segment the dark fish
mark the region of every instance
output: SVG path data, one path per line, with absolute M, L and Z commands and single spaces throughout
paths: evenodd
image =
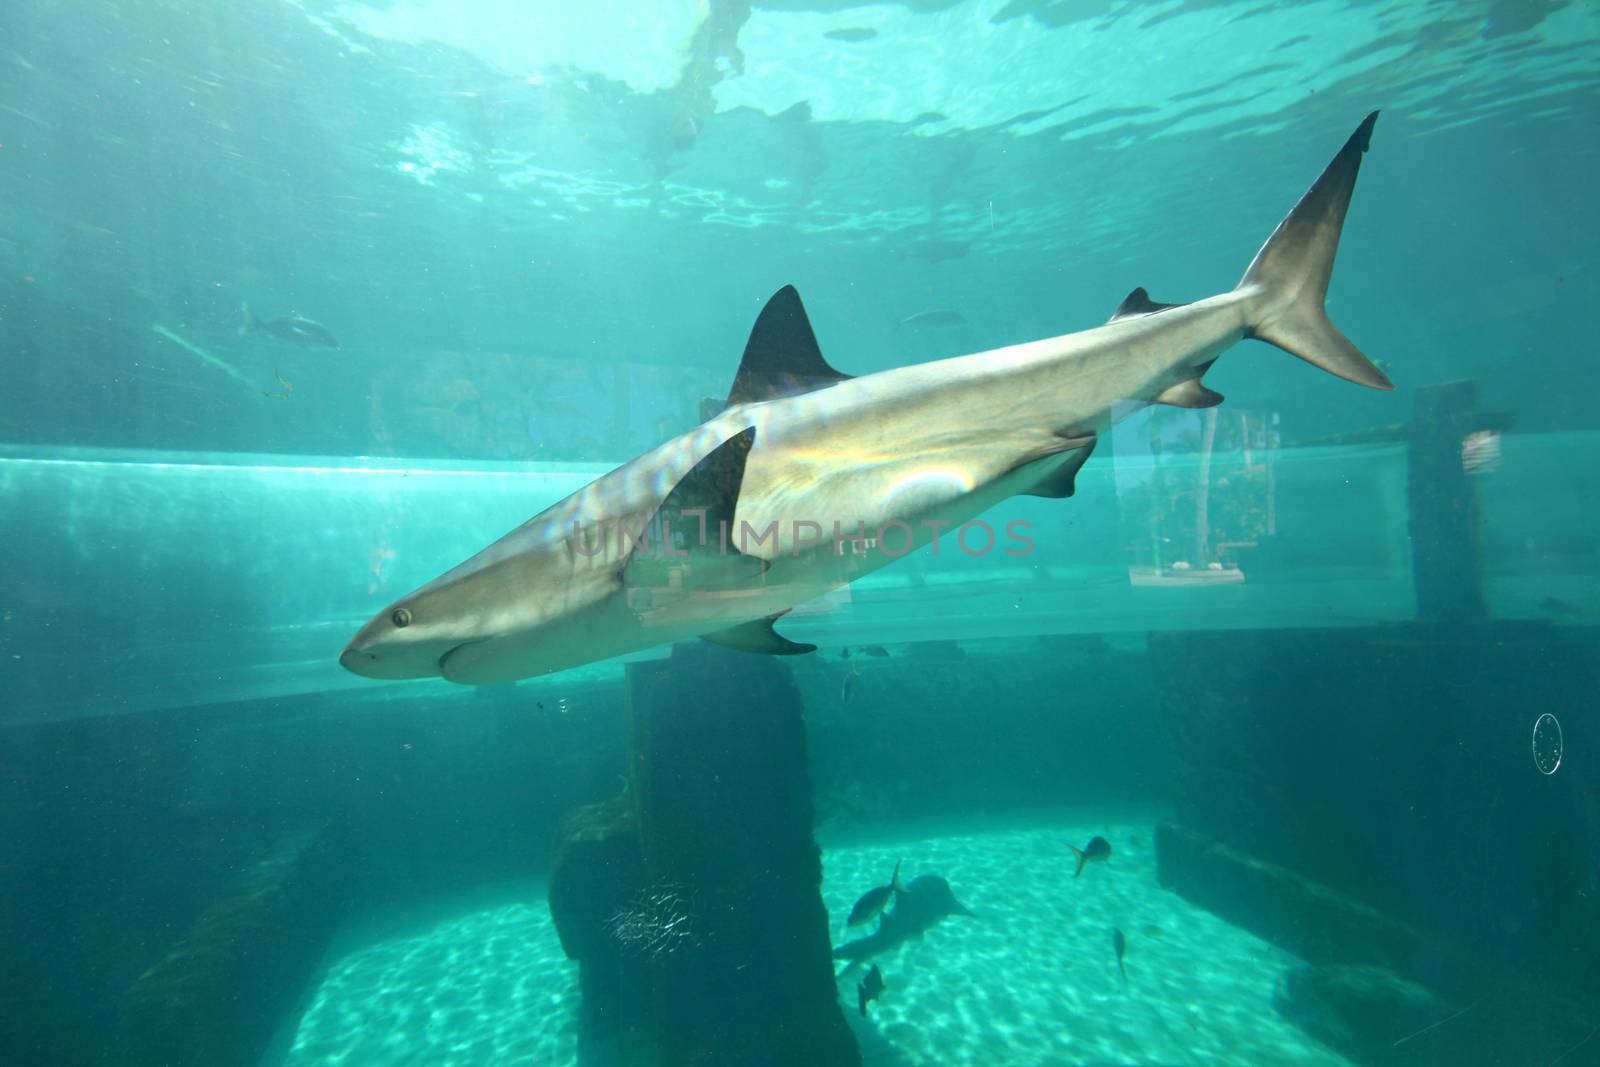
M 968 320 L 961 313 L 951 310 L 930 310 L 917 313 L 897 320 L 895 328 L 912 327 L 949 327 L 965 324 Z
M 878 35 L 878 31 L 872 28 L 864 27 L 847 27 L 827 31 L 823 34 L 826 38 L 847 43 L 856 43 L 872 39 Z
M 847 926 L 854 926 L 868 921 L 880 914 L 893 896 L 901 890 L 898 878 L 900 864 L 897 860 L 890 883 L 871 889 L 858 900 L 852 909 L 847 922 Z
M 242 308 L 243 320 L 237 331 L 240 336 L 257 333 L 275 340 L 311 347 L 340 348 L 339 342 L 329 330 L 321 324 L 292 312 L 288 315 L 263 321 L 254 315 L 247 303 Z
M 1548 597 L 1541 600 L 1538 604 L 1539 610 L 1547 614 L 1571 618 L 1583 615 L 1583 610 L 1574 603 L 1555 597 Z
M 909 249 L 907 254 L 931 263 L 964 258 L 970 250 L 971 242 L 956 240 L 925 239 L 915 242 Z
M 861 650 L 870 656 L 882 658 L 891 656 L 890 654 L 883 646 L 874 644 L 865 647 Z
M 849 646 L 842 646 L 840 654 L 841 659 L 847 660 L 850 659 L 851 653 Z
M 1126 950 L 1126 939 L 1120 929 L 1113 929 L 1113 944 L 1120 974 L 1123 982 L 1126 983 L 1126 974 L 1124 964 L 1124 958 Z
M 858 984 L 858 1009 L 863 1017 L 867 1017 L 867 1004 L 879 998 L 885 987 L 880 969 L 877 965 L 873 965 L 862 983 Z
M 855 681 L 859 676 L 859 672 L 853 667 L 845 673 L 841 684 L 840 699 L 841 704 L 848 704 L 853 696 Z
M 954 915 L 974 916 L 972 912 L 957 901 L 947 882 L 941 876 L 925 875 L 915 879 L 901 890 L 892 909 L 883 913 L 876 931 L 872 934 L 849 942 L 834 949 L 833 958 L 860 962 L 921 936 L 945 918 Z
M 1104 862 L 1111 854 L 1111 848 L 1109 844 L 1103 837 L 1093 836 L 1084 848 L 1080 849 L 1072 844 L 1068 845 L 1076 857 L 1076 863 L 1075 878 L 1080 875 L 1086 864 L 1093 862 Z

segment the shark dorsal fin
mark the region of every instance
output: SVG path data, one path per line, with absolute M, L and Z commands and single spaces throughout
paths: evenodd
M 765 561 L 735 549 L 734 518 L 747 462 L 757 430 L 751 426 L 727 439 L 698 461 L 664 498 L 633 548 L 623 575 L 628 589 L 723 588 L 756 577 L 768 567 Z
M 781 289 L 768 301 L 753 327 L 737 374 L 727 401 L 728 405 L 765 401 L 820 389 L 851 377 L 832 368 L 823 357 L 797 291 L 791 284 Z
M 1127 318 L 1140 317 L 1183 305 L 1154 302 L 1142 286 L 1133 290 L 1116 309 L 1109 321 L 1114 322 Z

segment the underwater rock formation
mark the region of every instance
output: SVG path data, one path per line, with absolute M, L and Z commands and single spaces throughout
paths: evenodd
M 1158 881 L 1164 887 L 1285 949 L 1313 961 L 1349 963 L 1399 969 L 1417 967 L 1418 961 L 1429 960 L 1437 973 L 1454 975 L 1458 981 L 1471 981 L 1485 973 L 1481 963 L 1373 907 L 1283 867 L 1265 861 L 1195 831 L 1165 823 L 1155 828 Z
M 320 962 L 341 916 L 328 906 L 332 881 L 321 828 L 283 836 L 258 862 L 244 871 L 234 890 L 205 909 L 176 944 L 134 981 L 118 1006 L 120 1022 L 108 1045 L 110 1061 L 135 1067 L 154 1065 L 208 1067 L 249 1067 L 260 1062 L 282 1020 L 291 1014 Z
M 1461 955 L 1481 959 L 1494 973 L 1519 972 L 1531 979 L 1600 999 L 1600 970 L 1565 946 L 1600 929 L 1599 858 L 1588 784 L 1578 776 L 1541 775 L 1529 746 L 1534 724 L 1545 712 L 1587 708 L 1600 687 L 1600 651 L 1593 629 L 1504 620 L 1479 625 L 1424 622 L 1369 628 L 1150 634 L 1148 641 L 1158 703 L 1176 763 L 1170 786 L 1175 823 L 1251 859 L 1265 861 L 1427 937 L 1413 952 L 1308 957 L 1320 962 L 1377 962 L 1454 999 L 1470 1000 L 1477 990 L 1462 987 Z M 1267 899 L 1246 864 L 1196 866 L 1196 857 L 1171 850 L 1182 838 L 1157 835 L 1158 857 L 1166 884 L 1191 900 L 1271 939 L 1266 917 L 1299 915 L 1287 928 L 1330 922 L 1322 910 Z M 1380 927 L 1360 936 L 1363 944 L 1381 943 L 1389 936 Z
M 564 817 L 550 884 L 549 904 L 564 954 L 580 963 L 580 1062 L 586 1065 L 656 1064 L 645 1021 L 651 1018 L 653 1004 L 647 971 L 629 951 L 630 942 L 616 936 L 615 919 L 643 887 L 643 869 L 631 796 L 626 792 L 607 802 L 575 808 Z
M 1301 965 L 1280 976 L 1273 1003 L 1279 1014 L 1313 1037 L 1359 1064 L 1376 1064 L 1430 1062 L 1464 1063 L 1473 1061 L 1472 1049 L 1459 1047 L 1461 1030 L 1453 1030 L 1448 1025 L 1461 1009 L 1446 1003 L 1431 991 L 1381 967 L 1358 965 Z M 1419 1061 L 1420 1042 L 1434 1059 Z
M 632 778 L 624 796 L 569 815 L 550 892 L 552 912 L 566 953 L 580 962 L 584 1000 L 579 1028 L 582 1067 L 669 1067 L 721 1063 L 768 1067 L 856 1067 L 861 1057 L 837 1001 L 826 912 L 820 897 L 821 865 L 814 839 L 801 700 L 786 664 L 705 644 L 683 644 L 666 660 L 628 665 Z

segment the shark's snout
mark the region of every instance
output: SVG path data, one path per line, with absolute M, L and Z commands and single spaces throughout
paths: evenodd
M 344 649 L 339 658 L 340 665 L 353 673 L 364 677 L 375 678 L 392 677 L 390 673 L 384 669 L 386 665 L 382 656 L 374 649 L 359 647 L 353 643 Z
M 441 655 L 451 651 L 433 642 L 400 640 L 388 629 L 386 616 L 380 616 L 355 636 L 340 654 L 339 663 L 343 668 L 363 677 L 386 680 L 421 678 L 439 676 Z
M 339 658 L 340 665 L 351 672 L 359 675 L 368 676 L 367 664 L 376 663 L 377 655 L 369 651 L 362 651 L 352 647 L 347 647 L 341 654 Z

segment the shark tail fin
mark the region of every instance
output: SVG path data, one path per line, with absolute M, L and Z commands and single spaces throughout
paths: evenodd
M 1297 357 L 1346 380 L 1377 389 L 1393 389 L 1392 382 L 1343 335 L 1325 315 L 1324 304 L 1337 247 L 1363 154 L 1368 149 L 1377 111 L 1367 117 L 1258 253 L 1237 287 L 1252 297 L 1247 335 L 1273 344 Z
M 1068 844 L 1068 848 L 1073 852 L 1076 860 L 1076 865 L 1074 879 L 1080 875 L 1087 861 L 1085 853 L 1075 845 Z

